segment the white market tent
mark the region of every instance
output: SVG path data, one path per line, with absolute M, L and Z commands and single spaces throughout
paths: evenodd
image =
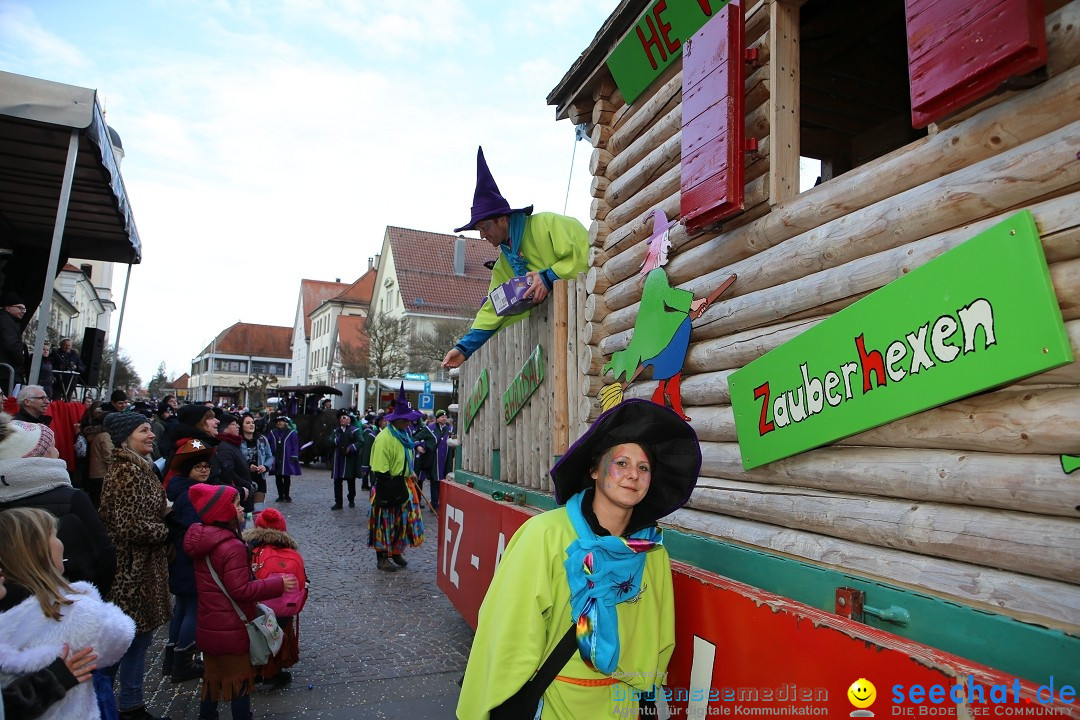
M 53 284 L 61 256 L 125 263 L 129 266 L 141 262 L 141 243 L 96 91 L 0 71 L 0 247 L 10 249 L 17 274 L 6 268 L 5 288 L 22 291 L 31 313 L 33 300 L 40 293 L 40 318 L 49 318 Z M 47 322 L 40 322 L 30 377 L 37 377 Z M 47 264 L 41 263 L 48 248 Z M 125 307 L 121 305 L 121 327 Z

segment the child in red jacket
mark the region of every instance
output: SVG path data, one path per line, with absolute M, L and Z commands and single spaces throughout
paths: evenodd
M 198 601 L 198 617 L 196 625 L 196 643 L 203 653 L 205 667 L 199 716 L 201 720 L 218 719 L 217 701 L 229 700 L 234 720 L 251 720 L 250 693 L 253 687 L 255 671 L 250 662 L 248 634 L 244 623 L 232 605 L 234 601 L 249 621 L 257 615 L 256 601 L 276 597 L 297 588 L 297 578 L 291 574 L 258 580 L 252 578 L 249 554 L 239 530 L 243 515 L 239 494 L 233 486 L 196 484 L 188 490 L 188 496 L 200 520 L 189 528 L 184 539 L 184 549 L 193 561 Z M 228 594 L 223 593 L 210 571 L 211 566 Z
M 299 614 L 306 602 L 308 593 L 305 567 L 295 541 L 288 533 L 285 517 L 274 508 L 267 508 L 255 516 L 255 528 L 244 532 L 244 538 L 252 548 L 252 569 L 256 579 L 291 574 L 298 579 L 297 589 L 265 602 L 275 612 L 284 636 L 282 648 L 266 665 L 256 669 L 265 681 L 277 688 L 287 685 L 293 678 L 286 669 L 297 663 L 299 652 Z

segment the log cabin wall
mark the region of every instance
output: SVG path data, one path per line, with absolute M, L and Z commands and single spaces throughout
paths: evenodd
M 1074 354 L 1080 353 L 1080 0 L 1046 3 L 1047 59 L 1044 74 L 1030 87 L 1003 91 L 929 127 L 924 136 L 909 143 L 910 116 L 893 149 L 865 162 L 839 152 L 823 166 L 821 184 L 799 193 L 799 141 L 826 146 L 800 118 L 800 102 L 800 2 L 762 0 L 744 5 L 745 43 L 758 57 L 745 71 L 745 130 L 758 149 L 745 155 L 745 210 L 695 236 L 673 224 L 669 281 L 702 297 L 733 272 L 739 280 L 695 322 L 682 381 L 682 398 L 703 446 L 702 477 L 689 505 L 668 519 L 681 529 L 906 587 L 1080 635 L 1080 478 L 1064 473 L 1060 455 L 1080 454 L 1080 362 L 922 413 L 802 454 L 745 472 L 740 457 L 727 382 L 729 374 L 868 294 L 1025 207 L 1034 213 Z M 596 418 L 602 363 L 629 343 L 645 279 L 639 274 L 654 207 L 676 220 L 680 213 L 681 61 L 677 60 L 631 104 L 626 104 L 601 60 L 647 5 L 625 0 L 548 100 L 562 117 L 587 124 L 593 146 L 591 265 L 585 279 L 578 367 L 581 373 L 578 422 Z M 640 380 L 626 390 L 627 397 L 650 397 L 657 383 Z
M 462 366 L 458 376 L 461 468 L 468 473 L 516 485 L 526 489 L 551 493 L 549 470 L 554 458 L 564 453 L 570 442 L 584 431 L 588 421 L 580 414 L 584 393 L 578 383 L 585 377 L 577 372 L 580 330 L 584 313 L 584 274 L 579 280 L 555 282 L 548 301 L 531 310 L 528 317 L 507 327 L 489 340 Z M 503 396 L 537 347 L 542 350 L 544 375 L 537 388 L 509 423 L 505 421 Z M 468 429 L 464 430 L 469 400 L 485 371 L 487 375 L 488 396 L 473 417 Z

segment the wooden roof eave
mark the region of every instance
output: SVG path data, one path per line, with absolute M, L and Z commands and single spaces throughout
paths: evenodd
M 571 107 L 584 97 L 590 113 L 593 104 L 592 89 L 599 81 L 611 78 L 606 66 L 607 58 L 621 40 L 627 34 L 650 4 L 649 0 L 622 0 L 598 31 L 590 44 L 579 56 L 557 85 L 549 93 L 546 99 L 548 105 L 554 105 L 556 109 L 556 120 L 571 118 L 576 122 L 581 119 L 572 117 Z

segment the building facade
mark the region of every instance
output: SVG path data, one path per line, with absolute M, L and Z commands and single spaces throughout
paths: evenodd
M 259 402 L 256 376 L 272 376 L 278 379 L 278 384 L 285 384 L 290 375 L 292 360 L 289 345 L 292 328 L 244 323 L 238 322 L 223 331 L 193 359 L 188 384 L 188 399 L 198 402 L 211 401 L 221 405 L 235 404 L 248 407 Z

